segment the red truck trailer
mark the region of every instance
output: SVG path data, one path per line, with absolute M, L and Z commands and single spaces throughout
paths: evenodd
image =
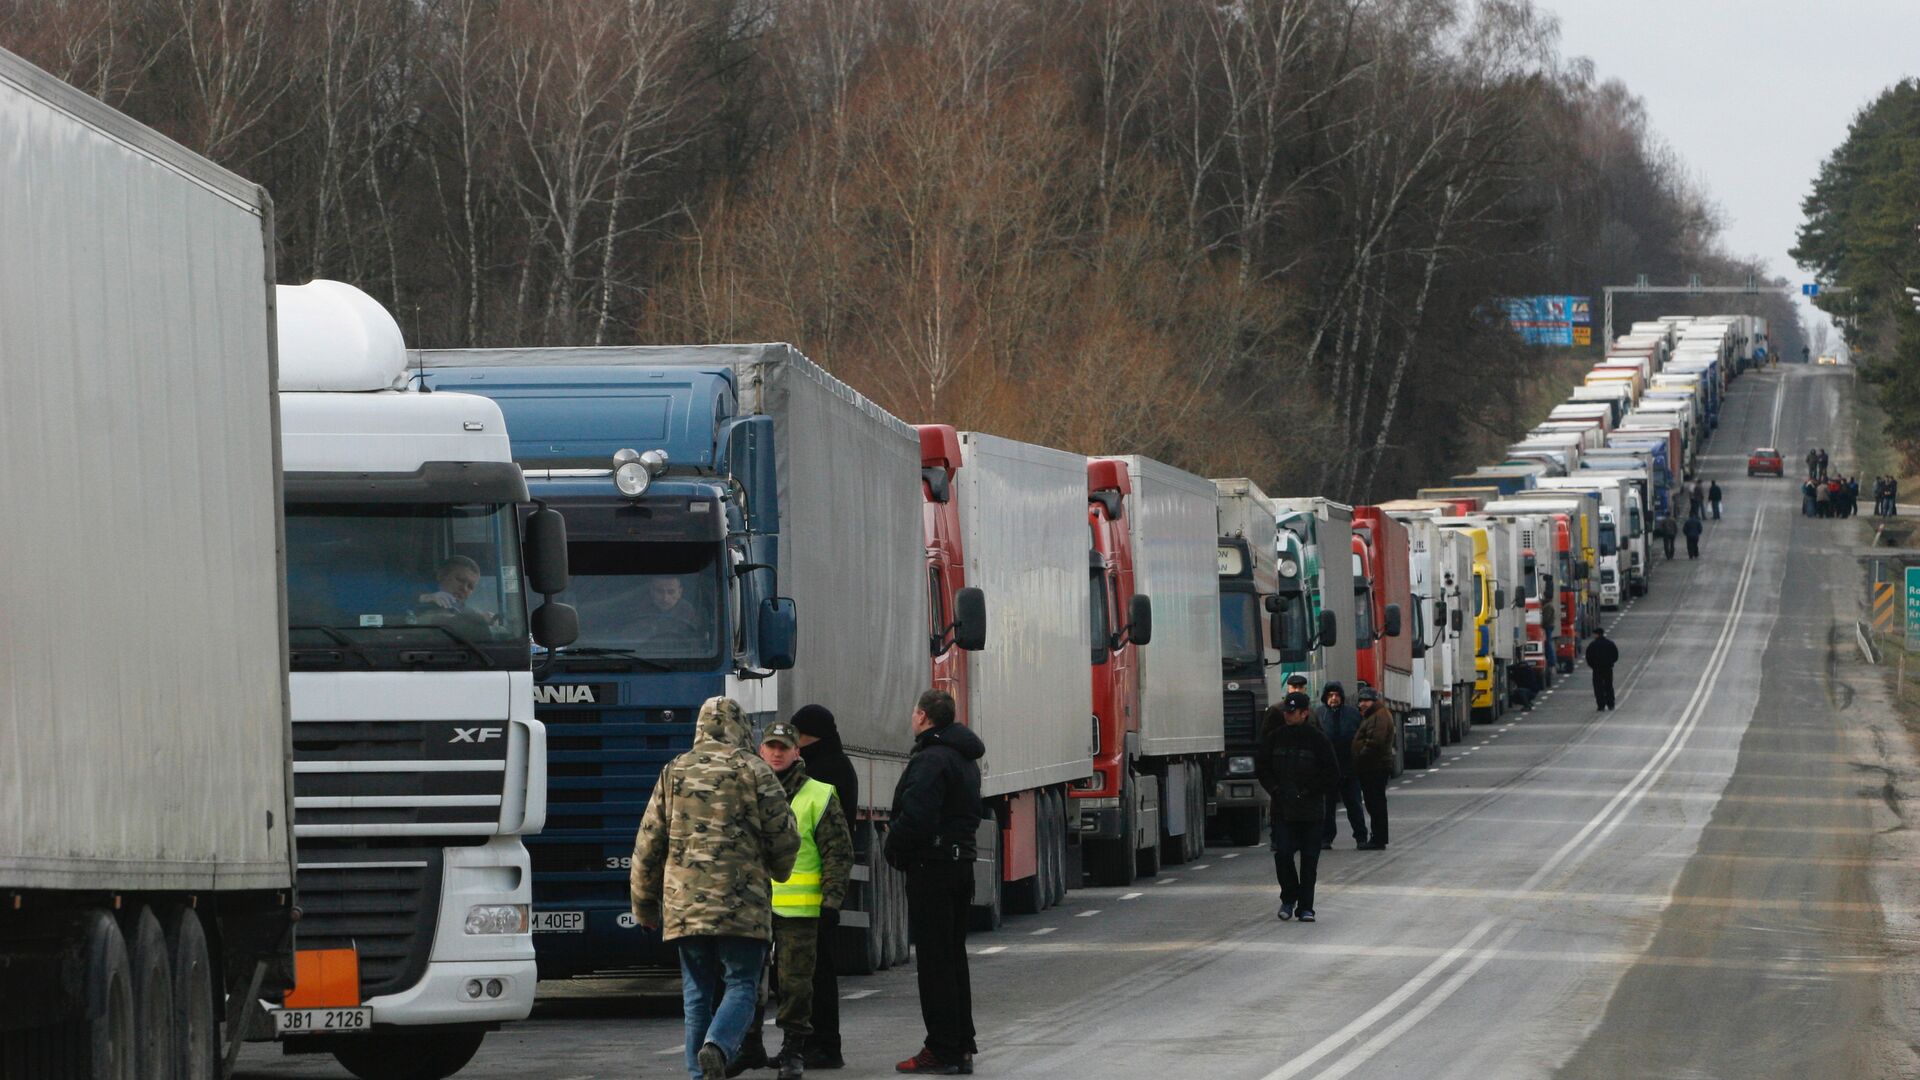
M 1377 505 L 1354 508 L 1352 549 L 1356 618 L 1355 642 L 1358 677 L 1379 692 L 1396 718 L 1396 773 L 1400 772 L 1403 742 L 1398 734 L 1412 712 L 1413 682 L 1412 637 L 1401 633 L 1403 612 L 1412 610 L 1409 537 L 1406 527 Z

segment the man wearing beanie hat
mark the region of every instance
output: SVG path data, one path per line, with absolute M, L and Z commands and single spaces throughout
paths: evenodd
M 808 704 L 795 711 L 789 721 L 798 734 L 801 756 L 809 777 L 833 786 L 850 823 L 860 808 L 858 776 L 842 745 L 833 712 L 820 704 Z M 818 921 L 819 938 L 814 971 L 811 1026 L 804 1059 L 807 1068 L 835 1070 L 844 1066 L 839 1019 L 839 998 L 833 945 L 838 925 L 837 912 Z
M 1259 738 L 1255 773 L 1271 800 L 1271 844 L 1277 881 L 1281 890 L 1280 920 L 1315 921 L 1314 896 L 1320 852 L 1323 800 L 1340 780 L 1332 743 L 1311 718 L 1311 701 L 1305 693 L 1291 692 L 1267 710 Z

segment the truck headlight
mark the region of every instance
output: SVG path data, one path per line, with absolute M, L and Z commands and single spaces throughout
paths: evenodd
M 1254 758 L 1250 756 L 1235 756 L 1228 759 L 1228 770 L 1231 775 L 1245 775 L 1252 774 L 1255 770 Z
M 1278 561 L 1278 572 L 1280 576 L 1291 578 L 1297 576 L 1299 569 L 1297 561 L 1291 558 L 1283 558 Z
M 464 932 L 469 935 L 517 934 L 527 932 L 529 925 L 529 904 L 505 904 L 501 905 L 477 905 L 470 908 L 465 921 Z

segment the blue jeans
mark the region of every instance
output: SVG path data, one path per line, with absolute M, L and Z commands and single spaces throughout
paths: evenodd
M 709 1041 L 722 1048 L 730 1062 L 738 1053 L 754 1014 L 761 973 L 767 956 L 768 942 L 731 936 L 696 936 L 677 939 L 682 972 L 685 1033 L 685 1063 L 692 1080 L 702 1080 L 703 1072 L 696 1059 L 699 1052 Z

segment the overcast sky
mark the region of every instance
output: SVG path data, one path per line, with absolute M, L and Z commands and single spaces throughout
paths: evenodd
M 1561 54 L 1591 58 L 1601 78 L 1618 78 L 1646 102 L 1653 128 L 1675 149 L 1725 212 L 1724 244 L 1733 254 L 1761 256 L 1771 271 L 1797 282 L 1806 278 L 1788 255 L 1801 220 L 1800 204 L 1825 157 L 1842 142 L 1854 113 L 1892 83 L 1920 72 L 1920 0 L 1534 0 L 1561 20 Z

